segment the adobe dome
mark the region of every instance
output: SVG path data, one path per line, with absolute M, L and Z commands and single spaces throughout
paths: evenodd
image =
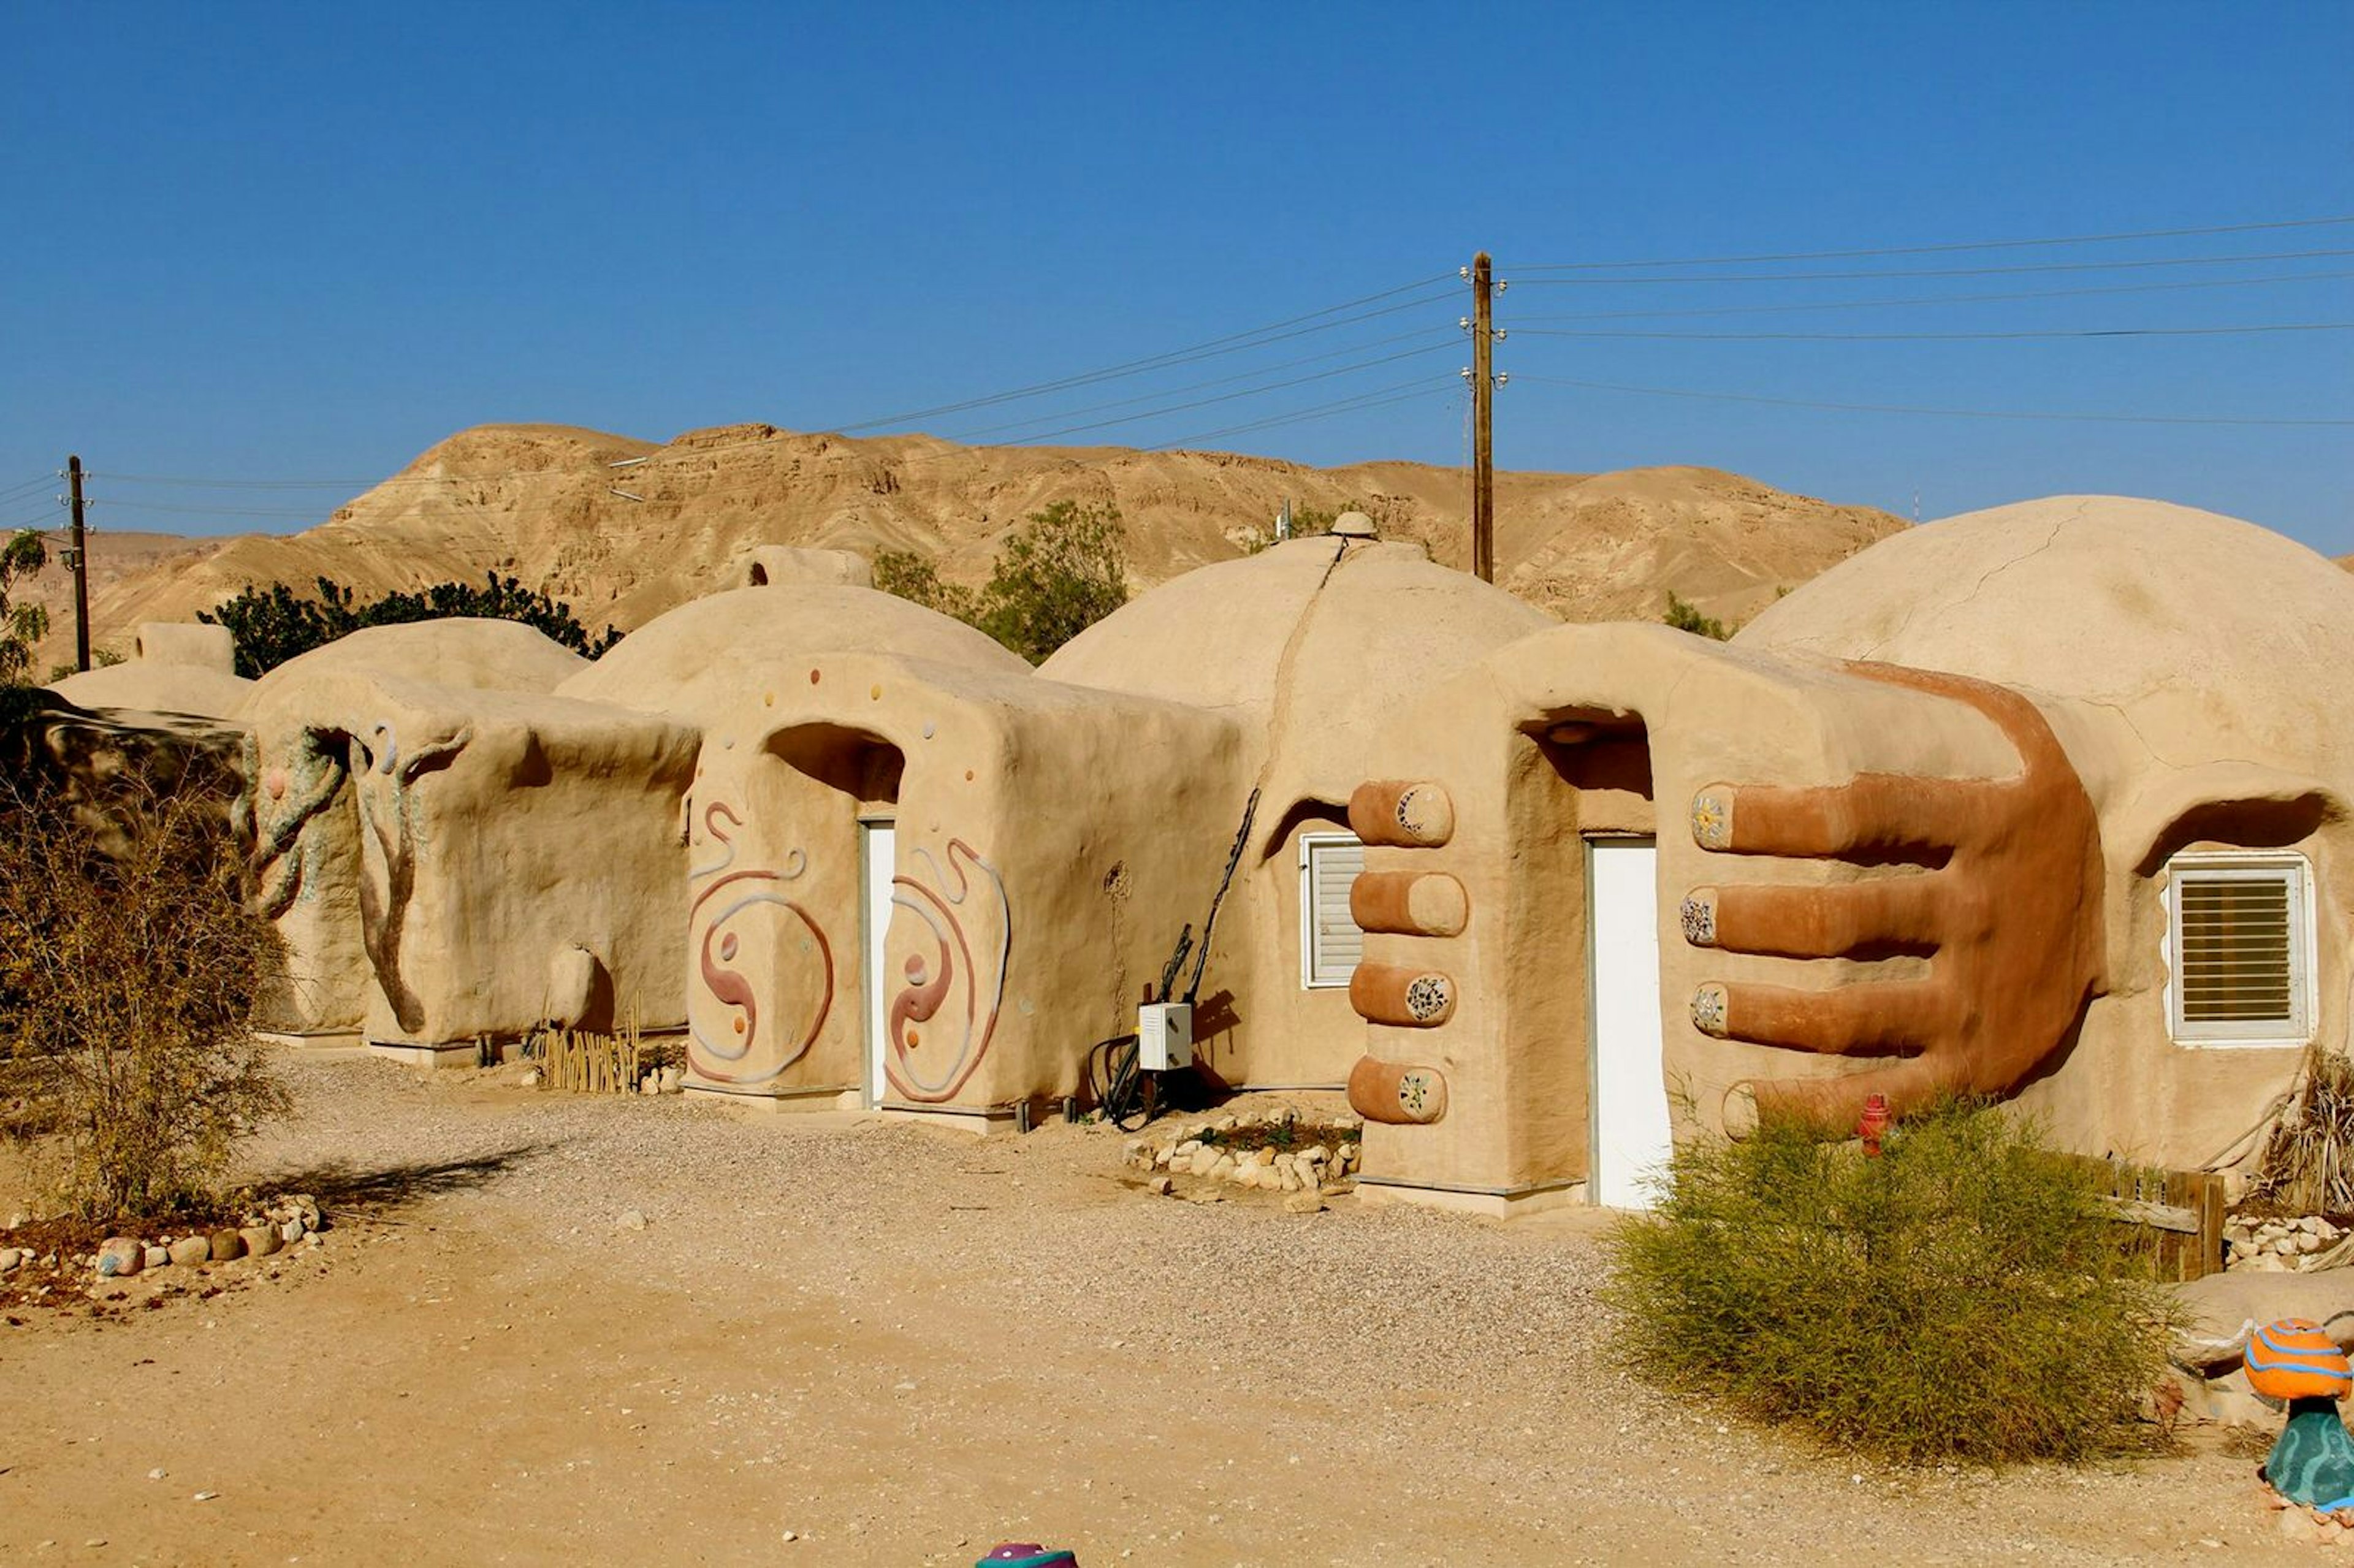
M 1342 800 L 1362 779 L 1356 747 L 1391 719 L 1405 695 L 1511 641 L 1556 623 L 1551 616 L 1468 574 L 1434 565 L 1418 545 L 1320 537 L 1291 540 L 1250 556 L 1198 568 L 1149 591 L 1072 640 L 1040 666 L 1039 674 L 1059 682 L 1220 709 L 1282 732 L 1270 740 L 1278 753 L 1292 752 L 1273 790 Z
M 529 626 L 497 619 L 447 618 L 363 628 L 272 668 L 254 683 L 244 711 L 252 713 L 275 692 L 300 679 L 339 673 L 397 678 L 453 687 L 545 693 L 588 664 L 588 661 Z
M 1028 673 L 1028 663 L 980 630 L 896 596 L 864 588 L 803 581 L 721 591 L 684 604 L 648 622 L 557 688 L 558 694 L 699 721 L 705 698 L 720 702 L 740 694 L 732 674 L 750 662 L 847 652 L 885 652 L 971 669 Z
M 2304 546 L 2248 522 L 2162 502 L 2111 496 L 2065 496 L 2030 501 L 1957 516 L 1893 535 L 1826 572 L 1761 614 L 1734 641 L 1766 651 L 1882 661 L 1967 674 L 2114 709 L 2157 756 L 2181 767 L 2228 758 L 2312 769 L 2321 758 L 2345 758 L 2346 673 L 2354 669 L 2354 577 Z

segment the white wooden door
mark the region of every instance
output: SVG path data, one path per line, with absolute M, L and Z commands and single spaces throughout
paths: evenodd
M 885 1061 L 889 990 L 885 982 L 885 941 L 890 924 L 896 857 L 896 828 L 890 821 L 861 822 L 862 910 L 862 974 L 865 1002 L 865 1101 L 870 1106 L 880 1105 L 887 1093 Z
M 1596 1203 L 1620 1208 L 1648 1207 L 1645 1177 L 1662 1167 L 1673 1152 L 1663 1059 L 1655 841 L 1629 838 L 1588 840 L 1592 1083 L 1591 1195 Z

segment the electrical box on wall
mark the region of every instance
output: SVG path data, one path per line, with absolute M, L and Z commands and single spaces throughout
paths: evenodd
M 1138 1067 L 1143 1071 L 1164 1072 L 1190 1067 L 1193 1064 L 1193 1007 L 1191 1003 L 1143 1003 L 1138 1014 Z

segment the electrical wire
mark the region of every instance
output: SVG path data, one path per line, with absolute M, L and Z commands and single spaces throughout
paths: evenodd
M 1378 311 L 1310 326 L 1306 323 L 1363 305 L 1444 284 L 1451 293 L 1458 284 L 1453 276 L 1440 274 L 1257 328 L 1161 354 L 980 397 L 904 412 L 838 427 L 833 433 L 845 434 L 986 407 L 1231 353 L 1432 303 L 1437 297 L 1410 301 Z
M 2097 234 L 1791 253 L 1629 260 L 1513 264 L 1516 271 L 1630 270 L 1667 266 L 1740 265 L 1801 260 L 1836 260 L 1949 253 L 2120 242 L 2353 225 L 2354 216 L 2336 216 L 2312 218 Z
M 128 501 L 108 496 L 102 503 L 107 509 L 150 513 L 240 517 L 305 518 L 324 521 L 323 510 L 317 508 L 279 508 L 256 506 L 214 507 Z M 95 506 L 101 503 L 93 500 L 90 504 Z
M 1425 328 L 1318 355 L 1303 356 L 1236 375 L 1163 389 L 1151 394 L 1065 410 L 1054 414 L 988 427 L 943 433 L 943 439 L 970 442 L 977 437 L 1015 430 L 1054 419 L 1134 406 L 1161 397 L 1232 384 L 1301 365 L 1318 363 L 1358 352 L 1444 334 L 1451 340 L 1459 329 L 1451 326 Z
M 2278 428 L 2354 428 L 2354 419 L 2294 419 L 2204 416 L 2176 416 L 2055 411 L 1973 409 L 1852 403 L 1609 383 L 1516 373 L 1512 381 L 1607 392 L 1842 411 L 1972 418 L 2174 425 Z
M 1858 333 L 1731 333 L 1599 329 L 1515 328 L 1527 335 L 1586 339 L 1772 342 L 1898 342 L 2061 340 L 2073 339 L 2252 335 L 2354 330 L 2354 323 L 2304 323 L 2228 326 L 2036 330 L 1989 332 Z
M 1732 282 L 1779 282 L 1882 279 L 1913 279 L 2121 270 L 2240 264 L 2256 261 L 2298 260 L 2354 256 L 2354 249 L 2334 249 L 2290 252 L 2253 253 L 2217 257 L 2147 259 L 2094 262 L 2056 262 L 1955 269 L 1909 269 L 1606 278 L 1524 278 L 1514 280 L 1522 287 L 1586 286 L 1613 288 L 1659 284 L 1715 284 Z
M 1899 299 L 1649 311 L 1633 311 L 1515 316 L 1506 325 L 1518 332 L 1525 323 L 1570 323 L 1594 321 L 1716 317 L 1916 307 L 2105 296 L 2345 280 L 2354 277 L 2354 270 L 2278 274 L 2253 279 L 2209 280 L 2056 290 L 1943 295 Z
M 1182 438 L 1143 449 L 1149 451 L 1167 451 L 1193 447 L 1210 440 L 1405 402 L 1437 389 L 1459 387 L 1459 378 L 1454 375 L 1419 379 L 1343 400 Z
M 1254 397 L 1361 371 L 1456 347 L 1450 343 L 1404 350 L 1366 361 L 1251 388 L 1153 408 L 1132 415 L 1062 427 L 1028 437 L 1019 445 L 1037 444 L 1063 436 L 1133 424 L 1175 413 Z

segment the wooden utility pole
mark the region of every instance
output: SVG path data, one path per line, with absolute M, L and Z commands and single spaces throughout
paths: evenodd
M 1474 298 L 1472 333 L 1473 457 L 1472 548 L 1473 573 L 1484 581 L 1494 580 L 1492 403 L 1495 386 L 1492 358 L 1491 258 L 1483 250 L 1475 256 L 1469 273 Z
M 77 454 L 69 457 L 69 469 L 71 539 L 69 562 L 74 579 L 77 662 L 79 671 L 87 672 L 91 669 L 83 475 L 81 461 Z

